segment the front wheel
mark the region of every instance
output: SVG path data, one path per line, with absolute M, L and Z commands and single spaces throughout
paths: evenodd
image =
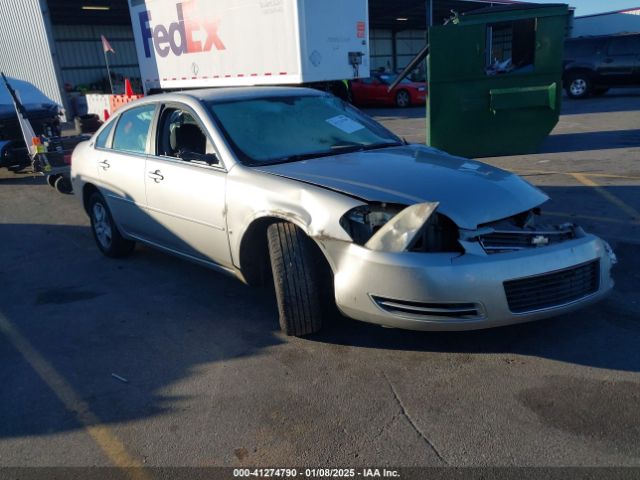
M 285 222 L 278 222 L 269 226 L 267 232 L 269 252 L 279 313 L 279 321 L 281 329 L 285 334 L 295 336 L 302 336 L 314 333 L 320 330 L 322 322 L 319 277 L 320 273 L 319 262 L 311 240 L 295 225 Z
M 123 257 L 131 253 L 135 246 L 135 242 L 123 238 L 113 220 L 111 213 L 103 197 L 100 193 L 96 192 L 90 197 L 89 206 L 89 213 L 93 235 L 97 245 L 100 250 L 105 256 L 115 258 Z
M 591 93 L 592 87 L 590 78 L 585 74 L 574 74 L 569 77 L 567 84 L 566 90 L 567 94 L 570 98 L 577 99 L 583 99 L 588 97 Z
M 396 106 L 401 108 L 405 108 L 410 106 L 411 105 L 411 101 L 409 93 L 405 90 L 400 90 L 396 95 Z

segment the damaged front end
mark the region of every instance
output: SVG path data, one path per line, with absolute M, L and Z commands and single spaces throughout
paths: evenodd
M 353 318 L 394 327 L 424 330 L 459 330 L 485 328 L 539 319 L 567 312 L 601 299 L 613 286 L 610 270 L 617 260 L 608 244 L 571 223 L 555 224 L 546 221 L 537 208 L 500 220 L 483 224 L 473 229 L 462 229 L 438 210 L 439 204 L 434 201 L 405 206 L 379 203 L 356 207 L 343 216 L 340 223 L 354 241 L 339 254 L 335 276 L 336 301 L 342 312 Z
M 547 247 L 584 237 L 586 235 L 582 228 L 572 223 L 553 224 L 541 218 L 541 213 L 539 207 L 498 221 L 480 225 L 476 230 L 460 230 L 459 242 L 467 253 L 491 255 L 495 254 L 516 252 L 524 250 Z
M 446 216 L 437 212 L 438 202 L 425 202 L 406 207 L 401 205 L 380 203 L 361 206 L 353 209 L 343 216 L 340 223 L 355 243 L 373 251 L 388 252 L 415 252 L 434 253 L 451 252 L 481 255 L 489 255 L 512 252 L 555 245 L 586 236 L 582 228 L 572 223 L 554 224 L 540 219 L 541 213 L 539 207 L 504 219 L 484 224 L 473 230 L 462 229 Z

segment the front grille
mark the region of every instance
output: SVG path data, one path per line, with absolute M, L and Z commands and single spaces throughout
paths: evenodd
M 510 311 L 514 313 L 524 313 L 564 305 L 588 296 L 598 291 L 599 287 L 600 272 L 599 260 L 550 273 L 503 282 Z
M 564 230 L 532 231 L 520 231 L 498 230 L 491 233 L 485 234 L 479 237 L 480 242 L 485 251 L 489 254 L 521 250 L 556 244 L 575 238 L 575 231 L 572 229 Z
M 395 314 L 430 317 L 470 318 L 476 318 L 480 317 L 480 313 L 476 305 L 472 303 L 425 303 L 383 298 L 379 297 L 372 297 L 378 306 L 389 313 Z

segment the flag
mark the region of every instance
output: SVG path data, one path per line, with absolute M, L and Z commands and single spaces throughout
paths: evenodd
M 103 52 L 105 53 L 110 52 L 115 53 L 115 52 L 110 44 L 104 35 L 101 35 L 101 39 L 103 47 Z

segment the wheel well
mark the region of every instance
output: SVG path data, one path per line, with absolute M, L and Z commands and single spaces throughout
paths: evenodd
M 585 75 L 590 81 L 592 79 L 594 72 L 586 68 L 573 68 L 575 69 L 568 70 L 564 72 L 563 78 L 565 86 L 568 86 L 569 79 L 574 75 L 577 74 L 581 74 Z
M 273 217 L 265 217 L 256 220 L 249 226 L 244 235 L 240 244 L 239 257 L 240 269 L 244 278 L 249 285 L 255 286 L 264 285 L 270 282 L 272 274 L 269 259 L 267 232 L 268 227 L 274 223 L 279 222 L 287 222 L 281 218 Z M 315 241 L 311 241 L 319 262 L 321 262 L 323 270 L 328 270 L 328 274 L 332 272 L 329 262 Z
M 86 213 L 89 214 L 89 200 L 91 196 L 94 192 L 98 192 L 98 190 L 96 186 L 92 184 L 88 183 L 84 185 L 82 193 L 83 203 L 84 208 Z

